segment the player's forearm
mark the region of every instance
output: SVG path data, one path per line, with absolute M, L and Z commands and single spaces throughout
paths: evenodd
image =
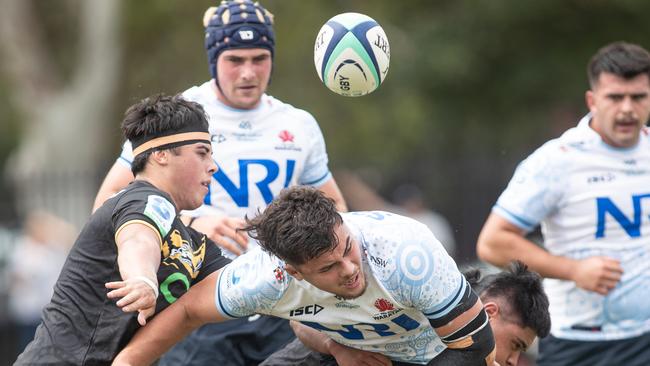
M 477 251 L 479 258 L 487 262 L 497 266 L 504 267 L 514 260 L 519 260 L 525 263 L 533 270 L 537 272 L 543 277 L 565 279 L 570 279 L 570 267 L 575 264 L 571 259 L 560 256 L 555 256 L 517 233 L 504 230 L 500 230 L 495 232 L 487 233 L 482 232 L 478 240 Z
M 120 270 L 120 274 L 123 280 L 131 279 L 135 277 L 144 276 L 157 284 L 157 271 L 160 264 L 161 257 L 159 248 L 157 243 L 149 240 L 136 237 L 133 237 L 121 243 L 118 247 L 118 263 Z
M 176 306 L 175 303 L 156 317 L 144 327 L 140 329 L 129 343 L 118 355 L 112 364 L 121 366 L 132 365 L 150 365 L 165 352 L 199 326 L 199 322 L 189 316 L 184 306 Z
M 290 323 L 293 330 L 299 340 L 307 347 L 315 351 L 325 354 L 332 354 L 331 348 L 337 346 L 338 344 L 332 340 L 329 336 L 312 328 L 295 321 L 291 321 Z
M 525 263 L 533 270 L 545 277 L 564 279 L 570 279 L 572 266 L 576 263 L 570 258 L 554 255 L 524 237 L 524 232 L 520 229 L 499 216 L 492 213 L 486 222 L 479 236 L 477 244 L 477 253 L 480 259 L 497 266 L 504 267 L 514 260 L 519 260 Z

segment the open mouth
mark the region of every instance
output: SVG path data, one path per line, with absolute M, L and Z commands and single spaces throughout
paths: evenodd
M 360 280 L 360 273 L 357 273 L 356 275 L 352 277 L 349 281 L 346 282 L 342 285 L 346 288 L 351 289 L 358 287 Z

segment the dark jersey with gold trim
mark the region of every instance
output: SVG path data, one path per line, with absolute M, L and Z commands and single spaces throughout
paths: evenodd
M 219 248 L 202 234 L 182 224 L 169 196 L 148 183 L 141 181 L 134 181 L 124 190 L 109 200 L 93 214 L 81 232 L 70 253 L 54 288 L 54 294 L 50 303 L 44 309 L 42 323 L 38 328 L 34 339 L 17 360 L 16 365 L 41 364 L 108 365 L 118 352 L 127 344 L 139 327 L 136 313 L 124 313 L 115 304 L 116 300 L 107 299 L 106 282 L 121 280 L 117 259 L 116 232 L 127 223 L 136 220 L 150 225 L 161 233 L 161 263 L 157 274 L 160 294 L 157 300 L 156 313 L 161 311 L 185 293 L 190 287 L 225 265 L 230 261 L 222 256 Z

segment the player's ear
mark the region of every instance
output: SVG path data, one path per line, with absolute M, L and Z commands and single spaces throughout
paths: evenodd
M 150 158 L 151 159 L 160 165 L 166 165 L 168 161 L 169 151 L 170 150 L 156 150 L 151 153 Z
M 295 267 L 290 264 L 286 263 L 288 264 L 285 264 L 285 269 L 290 275 L 298 280 L 303 280 L 304 278 L 301 274 Z
M 595 101 L 594 92 L 591 90 L 587 90 L 585 94 L 585 100 L 590 112 L 594 113 L 595 111 L 596 106 L 595 105 Z
M 494 318 L 499 316 L 500 310 L 499 306 L 496 302 L 490 301 L 484 303 L 484 308 L 489 318 Z

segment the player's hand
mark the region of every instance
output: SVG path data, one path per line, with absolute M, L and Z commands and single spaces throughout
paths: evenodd
M 153 288 L 146 282 L 141 279 L 137 278 L 130 279 L 123 281 L 109 282 L 105 284 L 105 287 L 113 290 L 107 293 L 107 297 L 111 299 L 119 299 L 115 304 L 125 312 L 131 312 L 138 311 L 138 321 L 143 327 L 146 323 L 146 319 L 152 316 L 155 312 L 157 294 Z
M 581 288 L 590 291 L 596 292 L 602 295 L 607 295 L 613 289 L 614 289 L 621 278 L 623 271 L 619 261 L 608 257 L 599 256 L 597 257 L 592 257 L 577 261 L 577 265 L 573 272 L 572 280 Z
M 248 237 L 245 233 L 236 231 L 237 229 L 243 227 L 246 222 L 240 218 L 221 216 L 202 216 L 196 218 L 192 223 L 192 228 L 205 234 L 219 246 L 238 256 L 242 254 L 248 247 Z
M 353 366 L 357 365 L 370 366 L 391 366 L 392 364 L 391 360 L 387 357 L 381 354 L 357 349 L 338 344 L 338 346 L 331 351 L 339 366 Z

